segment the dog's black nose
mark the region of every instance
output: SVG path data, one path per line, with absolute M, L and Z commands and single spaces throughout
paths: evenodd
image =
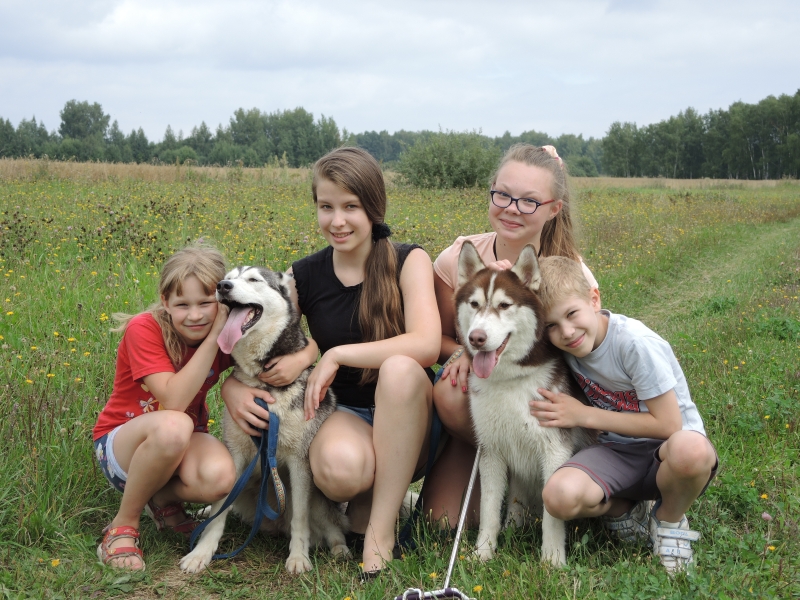
M 224 293 L 230 292 L 234 286 L 233 282 L 226 280 L 222 280 L 217 284 L 216 288 L 217 292 Z
M 485 331 L 481 329 L 477 329 L 470 332 L 468 337 L 470 342 L 472 346 L 478 348 L 482 347 L 486 343 L 487 339 L 487 335 Z

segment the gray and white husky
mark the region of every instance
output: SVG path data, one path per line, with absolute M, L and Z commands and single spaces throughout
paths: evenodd
M 269 410 L 280 418 L 277 457 L 279 471 L 288 493 L 286 512 L 276 521 L 263 520 L 261 528 L 272 534 L 281 533 L 290 537 L 290 552 L 285 567 L 291 574 L 312 570 L 308 547 L 325 540 L 334 556 L 344 557 L 349 554 L 344 534 L 348 527 L 347 519 L 334 502 L 325 497 L 313 482 L 309 461 L 309 447 L 320 426 L 335 410 L 335 399 L 329 390 L 312 420 L 304 420 L 304 393 L 311 368 L 306 369 L 295 382 L 285 387 L 274 387 L 260 381 L 258 375 L 270 358 L 299 351 L 309 344 L 300 326 L 299 317 L 291 300 L 287 282 L 291 276 L 256 267 L 243 266 L 230 271 L 217 286 L 217 300 L 230 307 L 230 314 L 218 341 L 221 349 L 231 354 L 235 364 L 232 376 L 249 386 L 266 390 L 275 400 Z M 194 574 L 209 564 L 223 533 L 227 514 L 231 508 L 246 521 L 253 523 L 262 465 L 258 466 L 248 484 L 233 505 L 206 528 L 194 550 L 181 559 L 180 568 Z M 223 420 L 223 440 L 233 457 L 238 478 L 257 452 L 251 437 L 236 424 L 226 409 Z M 210 514 L 215 514 L 224 503 L 224 499 L 211 505 Z
M 543 428 L 530 413 L 529 400 L 542 400 L 537 388 L 566 392 L 579 399 L 585 398 L 575 383 L 560 353 L 545 337 L 543 307 L 537 294 L 541 279 L 536 253 L 531 245 L 526 246 L 511 270 L 497 271 L 486 268 L 474 246 L 465 241 L 459 256 L 459 288 L 455 297 L 457 325 L 461 340 L 472 359 L 473 371 L 469 377 L 470 408 L 481 453 L 479 468 L 481 487 L 480 524 L 475 553 L 480 560 L 486 561 L 493 557 L 501 524 L 502 504 L 507 482 L 509 489 L 509 508 L 508 521 L 521 522 L 526 506 L 542 511 L 543 536 L 541 558 L 558 566 L 566 564 L 564 522 L 549 515 L 542 507 L 541 491 L 548 478 L 579 449 L 592 443 L 593 434 L 585 429 Z

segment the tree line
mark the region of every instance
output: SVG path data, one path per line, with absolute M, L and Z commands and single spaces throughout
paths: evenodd
M 302 108 L 267 113 L 256 108 L 236 110 L 226 126 L 221 124 L 213 131 L 204 121 L 187 135 L 168 126 L 161 141 L 150 141 L 140 127 L 126 135 L 97 102 L 69 100 L 60 112 L 61 122 L 57 131 L 49 131 L 41 121 L 23 119 L 15 129 L 10 121 L 0 117 L 0 157 L 47 157 L 63 160 L 212 165 L 238 164 L 256 168 L 267 164 L 297 167 L 310 165 L 329 150 L 344 144 L 361 146 L 386 165 L 399 164 L 402 155 L 421 142 L 429 146 L 445 136 L 450 146 L 461 138 L 465 146 L 478 144 L 499 154 L 518 141 L 556 147 L 573 175 L 634 177 L 771 179 L 785 177 L 797 178 L 800 173 L 800 90 L 793 95 L 770 96 L 756 104 L 734 103 L 727 109 L 712 110 L 703 116 L 691 107 L 661 122 L 640 127 L 630 122 L 614 122 L 602 139 L 569 134 L 554 137 L 532 130 L 513 136 L 509 132 L 493 138 L 477 132 L 406 131 L 351 133 L 338 127 L 333 118 L 314 115 Z
M 634 122 L 613 122 L 602 142 L 603 150 L 603 174 L 621 177 L 642 177 L 742 179 L 764 179 L 797 178 L 800 174 L 800 89 L 793 95 L 769 96 L 755 104 L 736 102 L 727 109 L 712 110 L 703 116 L 691 107 L 659 123 L 638 127 Z

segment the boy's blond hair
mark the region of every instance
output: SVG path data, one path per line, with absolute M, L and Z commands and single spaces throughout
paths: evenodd
M 591 296 L 591 286 L 587 280 L 580 263 L 572 259 L 561 256 L 551 256 L 540 259 L 539 263 L 541 272 L 542 282 L 539 289 L 539 295 L 546 311 L 550 310 L 556 303 L 568 297 L 574 296 L 589 300 Z

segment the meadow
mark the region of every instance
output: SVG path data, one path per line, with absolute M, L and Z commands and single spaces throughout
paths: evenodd
M 91 429 L 111 390 L 118 334 L 110 332 L 112 312 L 140 312 L 154 300 L 159 267 L 172 251 L 202 236 L 214 242 L 233 264 L 263 264 L 279 270 L 324 245 L 315 223 L 308 170 L 135 166 L 0 160 L 0 479 L 0 598 L 322 598 L 338 600 L 392 597 L 410 586 L 434 589 L 442 585 L 453 536 L 421 530 L 419 549 L 407 553 L 373 584 L 359 584 L 357 561 L 333 562 L 321 552 L 312 555 L 317 569 L 300 577 L 284 573 L 287 542 L 260 537 L 234 560 L 217 562 L 199 576 L 185 576 L 176 566 L 186 547 L 180 538 L 157 534 L 151 520 L 141 520 L 147 572 L 128 574 L 101 567 L 94 556 L 98 537 L 120 501 L 98 470 L 91 447 Z M 466 559 L 475 531 L 465 536 L 452 583 L 475 598 L 800 598 L 800 186 L 794 180 L 764 184 L 723 181 L 575 179 L 573 208 L 584 258 L 599 281 L 604 307 L 642 320 L 672 343 L 721 460 L 719 475 L 688 516 L 703 538 L 695 544 L 698 564 L 692 575 L 670 579 L 644 548 L 614 545 L 595 521 L 569 523 L 568 568 L 560 570 L 539 564 L 539 527 L 504 532 L 498 558 L 484 565 Z M 458 235 L 487 231 L 485 190 L 422 190 L 389 184 L 389 222 L 397 241 L 417 241 L 434 257 Z M 222 542 L 230 547 L 243 540 L 249 527 L 233 525 Z M 212 433 L 220 434 L 221 399 L 211 393 Z

